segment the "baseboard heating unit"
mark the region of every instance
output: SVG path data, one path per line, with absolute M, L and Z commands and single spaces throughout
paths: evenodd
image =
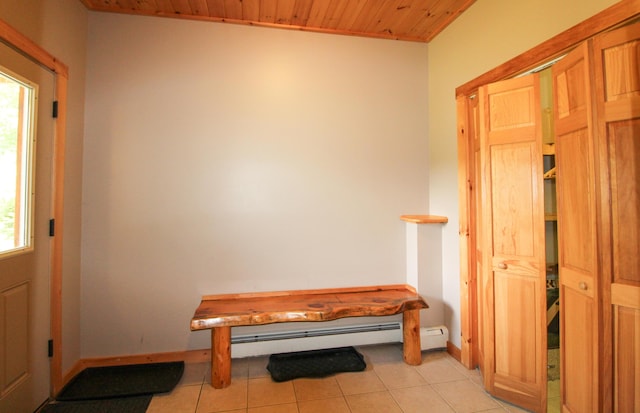
M 327 328 L 267 333 L 261 333 L 257 334 L 233 336 L 230 343 L 234 344 L 279 340 L 294 339 L 312 337 L 317 337 L 333 335 L 347 334 L 382 331 L 401 330 L 400 322 L 390 322 L 386 323 L 344 326 Z
M 421 343 L 421 350 L 446 349 L 449 336 L 447 327 L 443 326 L 437 326 L 439 327 L 423 328 L 420 329 Z
M 271 332 L 258 332 L 251 334 L 241 334 L 233 336 L 231 340 L 233 357 L 247 357 L 291 351 L 301 351 L 346 346 L 351 346 L 398 342 L 402 342 L 402 322 L 393 321 L 373 324 L 350 325 L 344 326 L 336 326 L 325 328 Z M 421 342 L 421 350 L 446 349 L 448 338 L 448 329 L 444 326 L 420 328 Z
M 258 332 L 250 334 L 239 334 L 232 337 L 232 357 L 249 357 L 277 353 L 322 349 L 349 346 L 367 345 L 383 343 L 397 342 L 401 340 L 401 326 L 398 321 L 369 324 L 335 326 L 324 328 L 271 332 Z

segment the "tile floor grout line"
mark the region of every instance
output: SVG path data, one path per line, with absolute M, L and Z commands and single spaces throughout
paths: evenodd
M 204 386 L 206 383 L 206 378 L 208 369 L 206 361 L 205 364 L 204 371 L 201 377 L 200 386 L 200 391 L 198 392 L 198 396 L 196 402 L 194 413 L 198 413 L 198 408 L 200 404 L 200 400 L 202 396 Z
M 200 384 L 200 389 L 198 393 L 198 397 L 197 397 L 195 406 L 194 413 L 197 413 L 200 400 L 202 394 L 203 386 L 205 385 L 206 381 L 204 377 L 203 378 Z
M 446 398 L 431 384 L 430 385 L 435 394 L 439 396 L 446 404 L 446 405 L 450 407 L 452 411 L 457 413 L 457 411 L 450 401 Z
M 464 370 L 456 360 L 445 354 L 441 357 L 423 357 L 422 366 L 441 359 L 443 364 L 435 363 L 435 371 L 430 368 L 422 369 L 417 366 L 409 366 L 409 370 L 400 368 L 402 361 L 396 360 L 395 353 L 388 358 L 383 345 L 382 350 L 374 348 L 368 360 L 370 368 L 361 373 L 371 374 L 367 380 L 368 384 L 364 387 L 356 386 L 352 383 L 353 379 L 339 380 L 340 374 L 336 374 L 331 380 L 334 387 L 337 383 L 338 388 L 315 400 L 335 398 L 345 405 L 340 408 L 352 413 L 359 410 L 357 406 L 355 411 L 348 400 L 352 395 L 364 395 L 376 392 L 385 393 L 384 398 L 390 397 L 388 401 L 402 412 L 411 411 L 409 405 L 404 406 L 410 410 L 404 410 L 401 401 L 407 396 L 402 396 L 402 390 L 422 387 L 432 393 L 435 398 L 454 412 L 487 412 L 493 410 L 507 412 L 521 410 L 489 394 L 483 386 L 481 376 L 477 370 Z M 199 385 L 200 389 L 187 392 L 192 395 L 188 404 L 194 406 L 194 410 L 183 403 L 180 411 L 189 411 L 195 413 L 211 413 L 221 406 L 208 405 L 207 373 L 206 369 L 199 380 L 191 380 L 180 387 Z M 246 393 L 240 395 L 244 400 L 244 408 L 237 410 L 247 413 L 258 407 L 250 408 L 249 384 L 252 380 L 250 372 L 253 366 L 254 374 L 253 380 L 261 379 L 270 380 L 270 375 L 264 374 L 262 363 L 247 363 L 245 369 L 239 370 L 237 378 L 246 380 Z M 295 405 L 290 411 L 304 412 L 311 407 L 305 407 L 308 400 L 302 400 L 306 393 L 306 384 L 297 389 L 295 380 L 291 383 Z M 473 395 L 477 395 L 477 401 L 464 397 L 460 399 L 455 395 L 456 382 L 470 390 Z M 169 411 L 167 406 L 156 405 L 152 411 Z M 347 395 L 346 391 L 353 387 L 355 393 Z M 177 399 L 168 399 L 169 406 Z M 488 400 L 493 401 L 493 406 L 489 406 Z M 365 398 L 368 396 L 359 396 L 358 399 Z M 445 375 L 438 375 L 441 371 Z
M 250 368 L 250 363 L 248 363 L 247 368 L 247 382 L 246 386 L 247 386 L 245 401 L 245 407 L 246 405 L 245 411 L 248 412 L 249 410 L 249 396 L 250 382 L 251 378 L 250 376 L 250 372 L 251 366 Z

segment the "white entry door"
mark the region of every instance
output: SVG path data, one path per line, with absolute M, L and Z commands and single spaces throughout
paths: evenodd
M 50 247 L 49 220 L 51 216 L 52 162 L 54 127 L 52 108 L 54 96 L 54 75 L 50 72 L 0 42 L 0 139 L 0 413 L 13 413 L 32 412 L 50 396 L 50 365 L 48 353 L 48 343 L 50 336 Z

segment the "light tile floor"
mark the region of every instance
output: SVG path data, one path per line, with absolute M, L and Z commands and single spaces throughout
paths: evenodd
M 218 412 L 241 413 L 331 413 L 456 412 L 460 413 L 481 412 L 493 413 L 524 412 L 523 410 L 491 397 L 482 388 L 480 375 L 477 370 L 468 370 L 444 351 L 434 352 L 423 352 L 423 363 L 419 366 L 408 366 L 402 360 L 402 347 L 400 343 L 357 347 L 364 356 L 368 366 L 364 372 L 342 373 L 322 379 L 300 379 L 279 383 L 272 381 L 266 368 L 269 356 L 252 358 L 232 359 L 232 384 L 226 389 L 213 389 L 210 384 L 208 363 L 191 363 L 186 365 L 182 380 L 171 393 L 156 395 L 151 402 L 146 413 L 209 413 Z
M 548 381 L 547 392 L 547 413 L 561 413 L 560 387 L 560 380 Z

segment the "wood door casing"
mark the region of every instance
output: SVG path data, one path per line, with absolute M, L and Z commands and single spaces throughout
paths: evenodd
M 481 371 L 484 371 L 484 331 L 482 325 L 479 321 L 483 318 L 482 314 L 486 311 L 484 307 L 483 295 L 477 293 L 479 286 L 484 291 L 484 282 L 482 261 L 483 257 L 482 238 L 482 227 L 481 223 L 482 211 L 481 195 L 482 191 L 481 155 L 480 127 L 478 97 L 469 100 L 469 112 L 468 116 L 470 121 L 468 127 L 471 145 L 471 167 L 473 171 L 471 182 L 471 216 L 475 218 L 471 220 L 472 229 L 471 233 L 472 257 L 473 277 L 475 281 L 472 285 L 474 293 L 472 300 L 475 311 L 474 323 L 471 328 L 474 350 L 473 359 L 474 365 L 478 365 Z
M 640 22 L 597 36 L 593 41 L 596 87 L 598 146 L 601 183 L 599 192 L 601 216 L 601 237 L 603 262 L 602 269 L 603 290 L 604 336 L 613 337 L 613 342 L 603 341 L 603 363 L 614 368 L 602 371 L 603 379 L 613 384 L 613 394 L 606 394 L 605 406 L 612 406 L 615 412 L 640 412 L 640 185 Z
M 539 76 L 535 74 L 484 86 L 479 91 L 479 110 L 481 143 L 480 158 L 482 182 L 481 193 L 483 241 L 482 297 L 478 300 L 482 303 L 483 321 L 482 329 L 485 368 L 483 373 L 484 385 L 491 394 L 535 411 L 544 411 L 546 407 L 546 352 L 544 214 L 542 168 L 542 142 L 540 106 Z
M 476 337 L 472 330 L 477 323 L 477 313 L 475 309 L 475 297 L 476 287 L 472 279 L 475 279 L 474 268 L 473 250 L 475 244 L 473 227 L 474 215 L 466 215 L 463 211 L 472 209 L 473 205 L 472 188 L 473 170 L 472 163 L 468 158 L 469 133 L 468 98 L 460 95 L 456 100 L 456 107 L 458 124 L 457 131 L 457 142 L 460 149 L 458 153 L 458 190 L 460 205 L 465 205 L 460 211 L 459 229 L 460 243 L 460 256 L 470 258 L 461 262 L 460 271 L 460 286 L 461 296 L 465 298 L 461 299 L 461 316 L 460 323 L 461 333 L 460 362 L 466 366 L 477 365 L 473 358 L 478 354 Z
M 478 98 L 475 93 L 472 97 L 460 96 L 456 99 L 458 126 L 459 168 L 458 172 L 459 192 L 460 201 L 465 207 L 461 209 L 459 226 L 460 242 L 460 253 L 462 258 L 469 258 L 461 262 L 461 294 L 464 298 L 461 301 L 461 363 L 469 368 L 479 366 L 482 372 L 484 368 L 484 357 L 481 319 L 483 311 L 482 295 L 478 293 L 479 287 L 484 288 L 482 284 L 482 236 L 481 216 L 482 206 L 480 197 L 481 193 L 480 143 Z M 464 211 L 469 211 L 468 216 Z

